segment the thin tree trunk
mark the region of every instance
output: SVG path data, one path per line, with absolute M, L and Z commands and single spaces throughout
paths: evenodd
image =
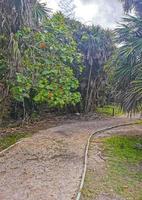
M 85 106 L 85 114 L 87 111 L 88 103 L 89 93 L 90 87 L 91 83 L 90 85 L 91 81 L 91 78 L 93 65 L 93 62 L 91 62 L 91 64 L 90 69 L 88 82 L 86 95 Z
M 93 83 L 93 85 L 90 92 L 88 103 L 86 110 L 86 112 L 87 112 L 91 111 L 91 107 L 93 94 L 96 84 L 96 82 L 97 78 L 96 78 Z

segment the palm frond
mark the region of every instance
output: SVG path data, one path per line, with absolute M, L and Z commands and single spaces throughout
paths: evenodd
M 135 10 L 136 14 L 141 17 L 142 17 L 142 1 L 140 0 L 120 0 L 123 4 L 124 11 L 127 13 L 132 12 L 130 11 Z
M 32 1 L 26 0 L 2 0 L 4 1 L 0 1 L 0 32 L 2 33 L 6 33 L 10 34 L 11 32 L 15 33 L 18 30 L 23 26 L 34 27 L 45 17 L 47 17 L 49 13 L 49 9 L 45 6 L 47 5 L 41 3 L 37 0 L 30 0 Z
M 116 37 L 116 41 L 122 44 L 122 45 L 117 52 L 116 56 L 116 60 L 114 63 L 116 68 L 115 71 L 114 81 L 115 89 L 119 101 L 127 112 L 135 111 L 139 109 L 141 104 L 142 104 L 142 78 L 141 80 L 142 74 L 142 19 L 136 17 L 132 17 L 130 16 L 126 18 L 125 17 L 124 22 L 125 22 L 120 28 L 115 30 Z
M 35 24 L 40 24 L 42 21 L 47 19 L 48 18 L 51 11 L 48 7 L 47 9 L 47 5 L 45 3 L 41 3 L 37 1 L 34 6 L 33 9 L 33 14 L 32 15 L 35 22 Z

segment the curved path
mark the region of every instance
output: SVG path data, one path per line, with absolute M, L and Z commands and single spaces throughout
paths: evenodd
M 79 186 L 83 169 L 83 163 L 85 147 L 88 139 L 89 135 L 96 131 L 100 129 L 119 124 L 131 122 L 131 120 L 125 118 L 121 119 L 117 119 L 99 120 L 88 122 L 79 122 L 72 124 L 68 124 L 46 130 L 40 132 L 36 134 L 31 138 L 24 139 L 23 141 L 15 146 L 11 149 L 4 153 L 0 153 L 0 200 L 71 200 L 75 199 Z

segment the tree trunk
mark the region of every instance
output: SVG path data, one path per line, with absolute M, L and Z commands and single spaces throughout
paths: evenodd
M 92 73 L 93 63 L 91 62 L 90 70 L 89 73 L 89 77 L 88 82 L 86 95 L 85 102 L 85 114 L 87 112 L 88 102 L 89 97 L 89 93 L 91 82 L 91 77 Z

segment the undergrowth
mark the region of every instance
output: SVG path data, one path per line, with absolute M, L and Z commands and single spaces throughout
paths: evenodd
M 23 138 L 29 137 L 32 135 L 29 133 L 25 133 L 19 132 L 21 133 L 14 133 L 10 135 L 5 136 L 1 138 L 0 139 L 0 151 L 4 150 L 5 149 L 19 141 L 19 140 Z
M 119 107 L 121 106 L 116 106 L 109 105 L 102 107 L 98 107 L 97 109 L 97 113 L 107 116 L 120 116 L 124 114 L 121 108 Z

